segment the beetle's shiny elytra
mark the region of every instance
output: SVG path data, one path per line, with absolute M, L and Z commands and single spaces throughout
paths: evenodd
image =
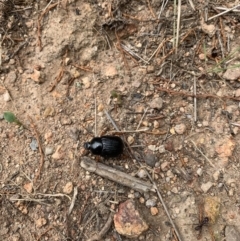
M 97 137 L 93 138 L 90 142 L 86 142 L 84 145 L 85 149 L 90 150 L 92 154 L 97 155 L 99 155 L 103 157 L 116 157 L 123 153 L 124 144 L 121 138 L 116 136 L 103 136 L 101 137 Z

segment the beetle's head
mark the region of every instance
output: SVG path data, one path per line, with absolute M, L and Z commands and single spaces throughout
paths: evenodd
M 85 142 L 84 144 L 84 148 L 88 150 L 89 150 L 91 146 L 90 142 Z

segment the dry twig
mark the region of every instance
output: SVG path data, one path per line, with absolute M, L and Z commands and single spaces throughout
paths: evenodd
M 229 9 L 225 10 L 225 11 L 218 14 L 207 19 L 209 20 L 206 21 L 209 21 L 213 19 L 223 15 L 231 11 L 233 11 L 233 10 L 238 8 L 239 6 L 240 8 L 240 4 L 238 5 L 237 5 Z
M 149 183 L 141 180 L 125 173 L 117 170 L 101 163 L 96 163 L 95 161 L 88 157 L 83 157 L 81 163 L 81 167 L 90 172 L 96 173 L 98 175 L 118 183 L 124 186 L 127 186 L 137 191 L 142 192 L 152 191 L 154 192 L 152 184 Z
M 52 92 L 57 85 L 61 80 L 63 76 L 64 72 L 64 68 L 62 65 L 61 68 L 58 74 L 53 83 L 49 86 L 48 91 L 51 92 Z
M 70 215 L 75 204 L 76 198 L 77 198 L 78 190 L 77 186 L 75 187 L 74 188 L 73 196 L 71 204 L 69 208 L 68 215 Z
M 43 18 L 46 13 L 47 13 L 53 8 L 58 5 L 58 1 L 57 3 L 54 3 L 48 6 L 47 7 L 41 14 L 38 19 L 38 26 L 37 30 L 38 28 L 37 35 L 38 41 L 38 45 L 40 49 L 41 52 L 42 48 L 41 35 L 41 23 Z
M 240 101 L 240 98 L 238 97 L 226 96 L 222 96 L 222 97 L 212 94 L 197 94 L 196 97 L 199 98 L 213 98 L 225 100 L 226 99 L 238 101 Z M 167 93 L 172 95 L 179 96 L 194 97 L 195 95 L 190 93 L 179 91 L 170 90 L 165 88 L 159 87 L 158 89 L 159 91 L 163 91 Z
M 199 151 L 204 158 L 208 161 L 211 166 L 215 168 L 214 164 L 213 164 L 209 158 L 198 148 L 194 141 L 190 140 L 198 151 Z

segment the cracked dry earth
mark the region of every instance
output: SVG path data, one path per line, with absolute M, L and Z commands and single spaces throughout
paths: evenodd
M 174 10 L 174 1 L 77 1 L 14 1 L 13 13 L 0 16 L 7 24 L 1 23 L 0 110 L 0 240 L 18 241 L 25 240 L 89 240 L 103 228 L 111 212 L 117 212 L 119 204 L 129 199 L 133 199 L 148 227 L 147 231 L 132 239 L 117 231 L 113 222 L 100 240 L 178 240 L 160 201 L 155 193 L 141 193 L 83 169 L 80 164 L 83 157 L 86 156 L 150 183 L 146 170 L 150 173 L 161 193 L 182 240 L 187 241 L 197 240 L 240 241 L 240 166 L 239 162 L 240 144 L 240 68 L 240 25 L 239 8 L 208 21 L 204 21 L 204 14 L 210 17 L 238 5 L 238 1 L 223 2 L 219 1 L 208 2 L 202 1 L 182 1 L 179 46 L 175 53 L 173 36 Z M 121 157 L 105 159 L 94 157 L 83 148 L 83 144 L 95 137 L 95 128 L 98 135 L 119 135 L 128 142 L 132 155 L 126 147 Z M 11 111 L 25 127 L 7 122 L 4 118 L 5 111 Z M 122 133 L 117 132 L 103 110 L 108 112 Z M 194 78 L 196 82 L 196 108 L 194 104 Z M 207 217 L 210 221 L 201 227 L 201 220 Z

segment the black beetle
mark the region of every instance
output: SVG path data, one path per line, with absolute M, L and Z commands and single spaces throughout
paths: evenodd
M 93 138 L 90 142 L 86 142 L 84 145 L 85 149 L 90 150 L 92 154 L 97 155 L 99 155 L 103 157 L 116 157 L 123 153 L 124 144 L 121 138 L 117 136 L 103 136 L 101 137 L 97 137 Z

